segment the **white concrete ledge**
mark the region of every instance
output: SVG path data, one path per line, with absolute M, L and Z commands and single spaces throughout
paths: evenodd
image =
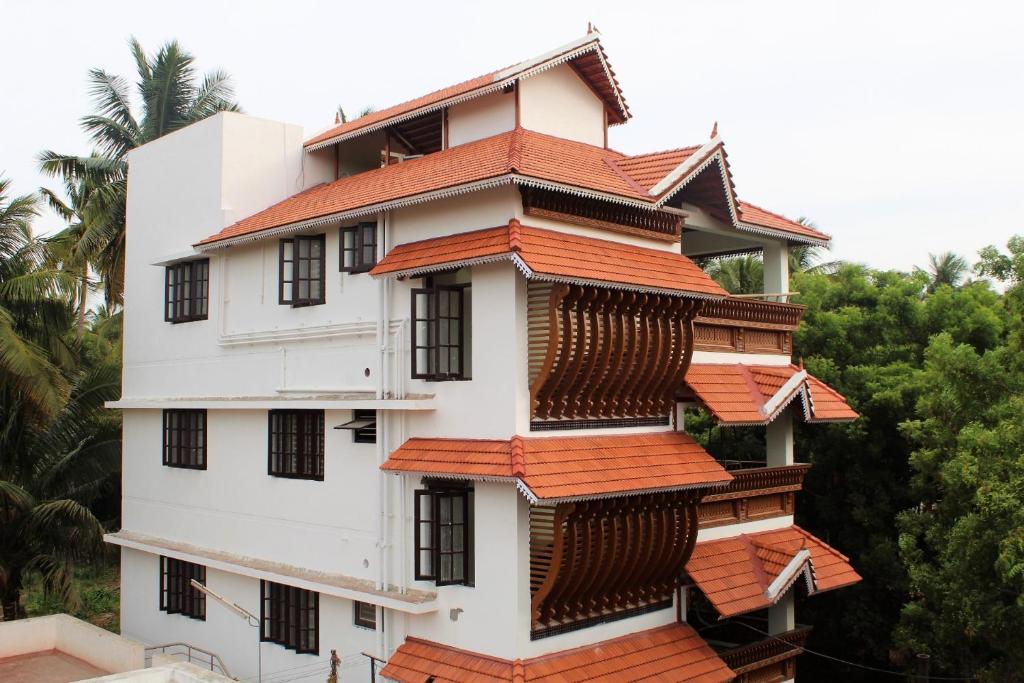
M 377 590 L 373 581 L 336 573 L 311 570 L 271 561 L 248 557 L 123 530 L 103 536 L 106 542 L 126 548 L 186 561 L 218 570 L 258 579 L 271 581 L 346 599 L 359 601 L 410 614 L 426 614 L 437 610 L 436 593 L 411 589 L 403 593 L 393 586 L 385 590 Z
M 227 410 L 312 409 L 364 409 L 426 411 L 436 409 L 433 395 L 416 395 L 401 399 L 377 399 L 372 392 L 336 393 L 315 395 L 286 392 L 282 395 L 245 397 L 123 397 L 119 400 L 106 402 L 104 407 L 116 409 L 204 409 Z

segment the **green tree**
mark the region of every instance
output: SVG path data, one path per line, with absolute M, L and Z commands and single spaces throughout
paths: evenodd
M 944 284 L 956 288 L 970 270 L 970 266 L 964 258 L 950 251 L 947 251 L 937 255 L 930 253 L 928 270 L 932 279 L 929 289 L 933 291 Z
M 50 415 L 60 410 L 69 388 L 59 368 L 71 364 L 71 354 L 59 332 L 65 328 L 68 313 L 64 294 L 72 284 L 61 273 L 42 267 L 46 254 L 46 246 L 32 235 L 31 221 L 38 213 L 38 198 L 33 195 L 10 197 L 10 180 L 0 178 L 0 388 L 24 401 L 33 412 L 40 415 Z
M 83 181 L 91 188 L 86 204 L 76 210 L 77 215 L 89 217 L 81 226 L 79 238 L 74 248 L 74 259 L 79 263 L 91 263 L 100 275 L 108 304 L 121 304 L 123 292 L 127 173 L 127 155 L 131 150 L 185 126 L 222 111 L 239 111 L 228 74 L 221 70 L 211 71 L 199 83 L 194 66 L 194 57 L 173 41 L 165 44 L 152 56 L 148 56 L 136 39 L 131 39 L 130 44 L 137 71 L 136 91 L 142 106 L 137 116 L 131 105 L 131 90 L 127 79 L 93 68 L 89 73 L 90 88 L 96 108 L 95 113 L 83 117 L 82 126 L 97 150 L 88 157 L 45 151 L 39 156 L 42 171 L 80 188 Z

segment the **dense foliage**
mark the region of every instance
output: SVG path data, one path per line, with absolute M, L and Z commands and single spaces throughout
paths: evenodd
M 793 345 L 809 371 L 840 391 L 863 416 L 854 424 L 797 426 L 797 460 L 814 463 L 797 506 L 798 522 L 848 554 L 865 580 L 858 585 L 801 602 L 797 619 L 816 625 L 808 648 L 854 662 L 893 670 L 907 667 L 919 652 L 932 656 L 933 673 L 985 675 L 989 680 L 1019 680 L 1024 650 L 1013 636 L 1024 628 L 1024 362 L 1021 352 L 1021 316 L 1024 311 L 1024 240 L 1013 238 L 1008 255 L 993 247 L 983 250 L 977 273 L 1005 282 L 1010 288 L 1002 295 L 985 280 L 967 281 L 964 260 L 948 253 L 932 259 L 930 272 L 881 272 L 850 264 L 831 264 L 828 272 L 794 272 L 791 287 L 808 310 Z M 717 456 L 743 459 L 763 451 L 763 436 L 750 428 L 720 429 L 698 416 L 689 425 Z M 879 674 L 806 655 L 799 667 L 812 680 L 839 675 L 845 680 L 876 680 Z M 750 270 L 750 263 L 720 268 L 727 287 L 732 273 Z

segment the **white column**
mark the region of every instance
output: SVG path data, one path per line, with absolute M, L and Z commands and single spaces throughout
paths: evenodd
M 773 635 L 779 634 L 795 629 L 794 587 L 789 590 L 785 593 L 778 603 L 770 607 L 768 611 L 768 632 Z
M 786 242 L 770 242 L 765 244 L 763 251 L 763 261 L 764 293 L 789 293 L 789 251 Z
M 788 407 L 773 421 L 766 428 L 766 463 L 768 467 L 784 466 L 794 464 L 794 441 L 792 419 L 792 407 Z

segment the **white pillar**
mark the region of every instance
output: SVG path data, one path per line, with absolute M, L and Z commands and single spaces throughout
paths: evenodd
M 792 418 L 793 407 L 787 407 L 778 417 L 767 426 L 766 433 L 766 463 L 768 467 L 786 466 L 794 464 L 794 442 Z
M 773 635 L 777 635 L 795 629 L 795 620 L 794 587 L 785 593 L 778 603 L 770 607 L 768 611 L 768 632 Z
M 788 245 L 784 242 L 770 242 L 765 244 L 763 251 L 763 261 L 764 293 L 789 293 L 789 254 Z

